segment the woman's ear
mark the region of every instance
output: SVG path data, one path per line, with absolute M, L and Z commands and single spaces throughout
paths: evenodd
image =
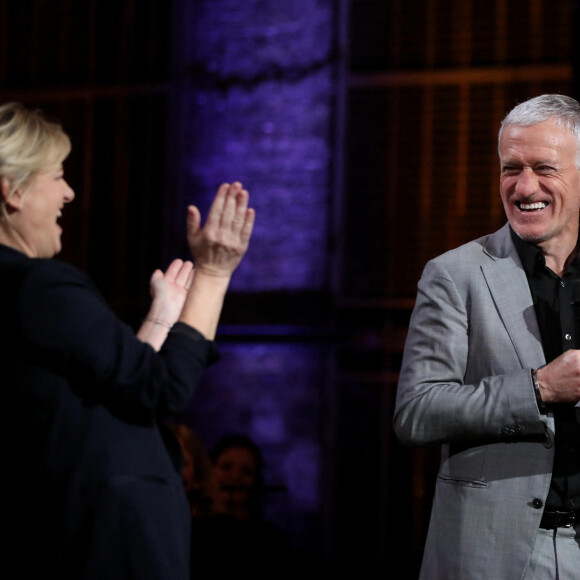
M 8 177 L 4 176 L 0 179 L 0 185 L 2 197 L 2 200 L 5 201 L 8 199 L 10 190 L 10 181 Z
M 0 180 L 0 187 L 2 199 L 1 200 L 7 207 L 15 209 L 19 209 L 21 206 L 22 196 L 20 191 L 18 188 L 12 192 L 12 183 L 9 177 L 3 176 Z

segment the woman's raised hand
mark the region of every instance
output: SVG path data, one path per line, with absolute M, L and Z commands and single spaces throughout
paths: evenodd
M 233 272 L 240 262 L 248 247 L 254 223 L 255 214 L 254 210 L 248 207 L 249 194 L 238 181 L 231 184 L 225 183 L 220 186 L 210 209 L 205 225 L 201 228 L 201 214 L 196 206 L 188 206 L 187 237 L 195 262 L 196 272 L 219 277 L 230 277 Z
M 224 299 L 232 274 L 247 250 L 254 223 L 255 211 L 248 207 L 248 193 L 238 181 L 230 185 L 226 183 L 221 185 L 212 204 L 205 225 L 201 228 L 201 218 L 199 210 L 194 206 L 188 207 L 187 237 L 195 262 L 195 274 L 179 320 L 194 327 L 209 340 L 214 339 Z

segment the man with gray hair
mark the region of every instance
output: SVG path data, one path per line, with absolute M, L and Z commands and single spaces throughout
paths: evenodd
M 503 120 L 499 135 L 500 193 L 508 223 L 497 232 L 464 245 L 429 262 L 422 275 L 405 348 L 393 424 L 400 439 L 406 444 L 442 444 L 442 455 L 421 575 L 425 579 L 577 580 L 580 576 L 580 323 L 580 266 L 578 243 L 580 209 L 580 105 L 573 99 L 559 95 L 542 95 L 516 106 Z

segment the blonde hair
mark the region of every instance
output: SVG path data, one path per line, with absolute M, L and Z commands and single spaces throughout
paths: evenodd
M 57 167 L 66 159 L 71 149 L 70 139 L 59 123 L 49 120 L 39 110 L 30 110 L 20 103 L 12 102 L 0 106 L 0 179 L 8 178 L 10 186 L 8 196 L 12 195 L 19 187 L 25 187 L 31 183 L 38 173 L 52 170 Z M 2 200 L 2 214 L 6 211 L 4 198 Z

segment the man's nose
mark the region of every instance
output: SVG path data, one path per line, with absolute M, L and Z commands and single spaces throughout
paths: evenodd
M 537 192 L 539 188 L 537 176 L 531 168 L 527 167 L 521 171 L 518 177 L 516 185 L 516 192 L 521 195 L 528 196 L 533 194 Z

